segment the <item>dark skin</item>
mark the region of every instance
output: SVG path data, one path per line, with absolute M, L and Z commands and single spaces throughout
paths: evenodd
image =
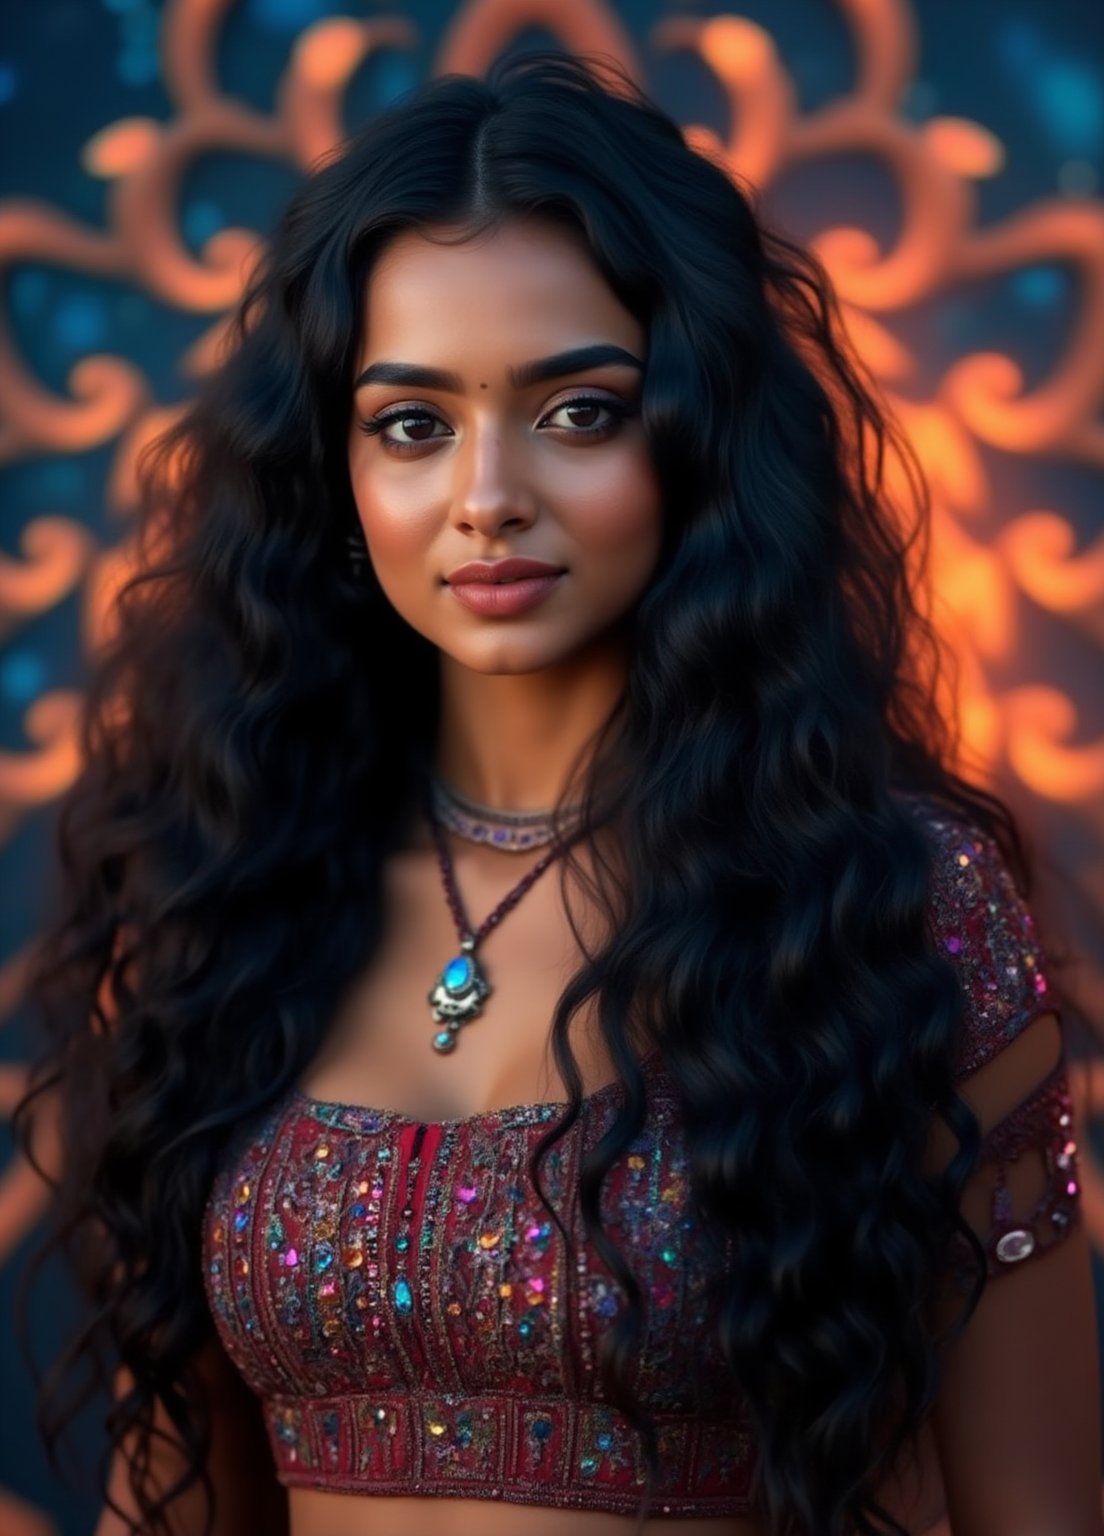
M 348 438 L 351 481 L 371 560 L 389 601 L 441 654 L 440 774 L 467 797 L 505 809 L 551 806 L 622 690 L 628 662 L 620 621 L 653 576 L 662 531 L 660 494 L 636 406 L 646 345 L 644 329 L 609 289 L 579 239 L 546 222 L 528 219 L 459 246 L 437 246 L 414 231 L 396 237 L 372 274 L 355 376 L 381 361 L 445 370 L 456 377 L 434 383 L 372 379 L 355 390 Z M 1086 1238 L 1079 1232 L 1059 1249 L 991 1287 L 955 1352 L 914 1480 L 884 1496 L 911 1533 L 936 1532 L 948 1511 L 957 1536 L 1101 1536 L 1095 1326 Z M 548 1050 L 550 1020 L 562 988 L 582 959 L 566 917 L 556 868 L 547 872 L 479 948 L 496 991 L 453 1055 L 431 1052 L 426 990 L 456 940 L 428 830 L 418 823 L 385 870 L 388 922 L 381 947 L 347 996 L 301 1086 L 314 1097 L 399 1109 L 421 1120 L 465 1117 L 498 1107 L 568 1097 Z M 276 1488 L 263 1442 L 242 1430 L 257 1412 L 232 1382 L 233 1371 L 212 1344 L 204 1362 L 228 1406 L 216 1424 L 215 1474 L 227 1508 L 217 1536 L 248 1530 L 232 1512 L 272 1498 L 262 1529 L 278 1530 L 285 1516 L 293 1536 L 515 1536 L 606 1536 L 635 1526 L 627 1517 L 474 1499 L 366 1497 Z M 566 571 L 548 597 L 521 615 L 488 618 L 461 607 L 443 578 L 460 563 L 511 555 L 533 556 Z M 1038 1081 L 1058 1047 L 1053 1016 L 1038 1021 L 967 1086 L 984 1126 L 995 1122 Z M 452 838 L 455 873 L 468 913 L 479 923 L 537 857 L 509 854 Z M 616 1076 L 586 1008 L 573 1021 L 572 1043 L 588 1094 Z M 512 378 L 521 365 L 601 342 L 627 355 L 538 381 Z M 764 1536 L 754 1520 L 666 1518 L 647 1522 L 648 1536 Z M 602 938 L 602 919 L 574 886 L 571 909 L 591 945 Z M 984 1228 L 988 1192 L 980 1178 L 967 1209 Z M 384 432 L 366 435 L 357 424 L 401 408 Z M 179 1531 L 190 1536 L 201 1527 L 182 1507 Z M 945 1160 L 949 1148 L 934 1134 L 930 1157 Z M 1023 1167 L 1018 1198 L 1041 1171 Z M 105 1514 L 95 1536 L 122 1532 Z

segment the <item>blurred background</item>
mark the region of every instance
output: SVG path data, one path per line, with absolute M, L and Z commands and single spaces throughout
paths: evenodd
M 101 1443 L 95 1404 L 68 1492 L 48 1470 L 30 1415 L 30 1379 L 11 1327 L 12 1294 L 45 1204 L 37 1179 L 13 1157 L 4 1119 L 19 1093 L 29 1040 L 20 980 L 41 905 L 57 800 L 78 769 L 72 726 L 113 587 L 127 567 L 135 453 L 177 413 L 214 359 L 244 274 L 288 196 L 319 155 L 395 97 L 440 72 L 483 73 L 499 53 L 549 46 L 615 55 L 696 141 L 759 191 L 764 216 L 817 248 L 835 282 L 852 340 L 906 425 L 932 482 L 935 611 L 960 661 L 964 772 L 998 790 L 1016 810 L 1039 872 L 1031 898 L 1062 998 L 1084 1140 L 1084 1207 L 1097 1255 L 1104 1255 L 1104 1137 L 1087 1100 L 1104 1092 L 1104 154 L 1104 7 L 1062 0 L 757 0 L 729 9 L 700 0 L 408 0 L 335 6 L 316 0 L 0 0 L 0 1056 L 0 1536 L 88 1533 L 98 1513 L 87 1471 Z M 74 1303 L 65 1275 L 46 1276 L 34 1299 L 34 1351 L 48 1357 Z

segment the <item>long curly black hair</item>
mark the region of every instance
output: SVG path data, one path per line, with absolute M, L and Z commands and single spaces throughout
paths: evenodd
M 570 1018 L 592 996 L 626 1095 L 616 1125 L 582 1170 L 583 1219 L 626 1294 L 600 1363 L 607 1396 L 637 1424 L 653 1472 L 656 1441 L 627 1384 L 643 1299 L 630 1264 L 601 1229 L 601 1179 L 644 1124 L 640 1047 L 660 1048 L 683 1104 L 701 1222 L 736 1244 L 714 1342 L 744 1385 L 761 1451 L 760 1503 L 771 1536 L 903 1530 L 873 1491 L 934 1402 L 941 1348 L 925 1319 L 979 1147 L 979 1125 L 953 1086 L 963 1007 L 957 980 L 926 930 L 930 849 L 908 797 L 936 797 L 994 835 L 1022 878 L 1025 856 L 1008 806 L 955 773 L 957 734 L 939 707 L 954 667 L 927 615 L 927 502 L 917 464 L 848 349 L 825 275 L 808 252 L 765 228 L 747 194 L 611 63 L 533 52 L 500 59 L 485 78 L 439 77 L 384 111 L 306 179 L 286 210 L 239 304 L 231 352 L 142 462 L 137 569 L 121 591 L 85 697 L 82 771 L 60 805 L 57 867 L 28 991 L 46 1035 L 15 1125 L 29 1156 L 36 1124 L 60 1113 L 64 1154 L 43 1255 L 61 1248 L 75 1266 L 89 1306 L 41 1392 L 40 1423 L 51 1447 L 92 1387 L 74 1385 L 89 1363 L 131 1378 L 108 1418 L 109 1447 L 149 1444 L 156 1401 L 165 1407 L 200 1478 L 210 1427 L 186 1371 L 213 1327 L 198 1276 L 202 1207 L 231 1130 L 289 1090 L 313 1059 L 343 989 L 369 964 L 382 932 L 382 869 L 416 763 L 434 750 L 437 652 L 395 614 L 374 578 L 350 575 L 345 540 L 357 527 L 346 449 L 355 350 L 372 263 L 397 231 L 447 224 L 472 233 L 536 214 L 581 232 L 604 279 L 648 332 L 641 414 L 664 498 L 664 543 L 656 575 L 635 609 L 628 682 L 594 752 L 585 799 L 622 771 L 620 864 L 562 862 L 562 879 L 585 879 L 614 921 L 558 1000 L 552 1049 L 572 1102 L 535 1151 L 535 1166 L 580 1113 L 581 1079 L 567 1038 Z M 140 1450 L 130 1472 L 145 1531 L 159 1532 L 172 1497 L 146 1487 Z M 949 1125 L 958 1149 L 939 1178 L 920 1172 L 933 1115 Z

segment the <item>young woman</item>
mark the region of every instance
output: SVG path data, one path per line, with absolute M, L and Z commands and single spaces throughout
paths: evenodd
M 28 1151 L 45 1105 L 60 1107 L 64 1149 L 55 1240 L 74 1250 L 91 1309 L 58 1368 L 112 1370 L 102 1536 L 124 1531 L 577 1536 L 647 1529 L 683 1536 L 814 1536 L 931 1530 L 948 1514 L 956 1536 L 1084 1536 L 1101 1532 L 1095 1325 L 1059 1016 L 1023 890 L 1023 855 L 1007 808 L 951 771 L 952 741 L 933 709 L 940 651 L 917 599 L 924 501 L 908 455 L 849 360 L 823 277 L 808 256 L 761 228 L 740 191 L 613 69 L 530 53 L 477 78 L 440 78 L 382 114 L 297 193 L 241 306 L 236 348 L 145 468 L 142 557 L 88 698 L 84 768 L 62 811 L 62 884 L 32 986 L 51 1035 L 18 1121 Z M 46 1394 L 51 1438 L 69 1411 Z

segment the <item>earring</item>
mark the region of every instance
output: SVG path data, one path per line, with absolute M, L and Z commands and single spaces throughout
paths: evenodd
M 346 539 L 347 553 L 353 577 L 358 579 L 362 576 L 364 565 L 368 557 L 368 551 L 362 530 L 347 534 Z

